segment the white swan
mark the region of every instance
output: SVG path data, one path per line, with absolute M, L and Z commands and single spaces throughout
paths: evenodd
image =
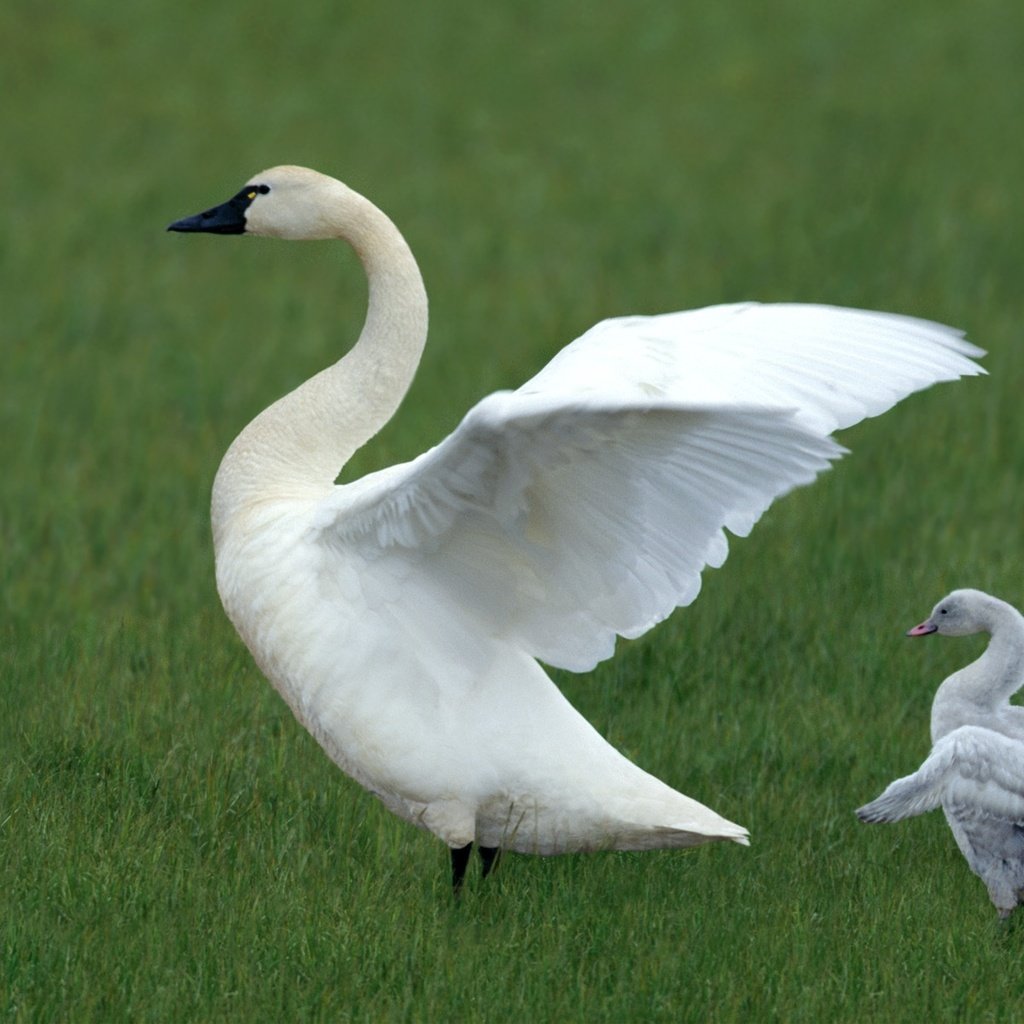
M 498 848 L 538 853 L 687 846 L 723 838 L 747 844 L 747 831 L 645 773 L 612 748 L 566 701 L 536 660 L 582 672 L 612 654 L 616 635 L 637 636 L 697 595 L 704 565 L 720 566 L 728 551 L 723 527 L 745 535 L 775 497 L 811 480 L 842 452 L 828 433 L 886 410 L 903 396 L 936 382 L 983 371 L 967 357 L 982 354 L 951 329 L 910 318 L 822 307 L 750 304 L 600 322 L 516 392 L 492 394 L 473 407 L 451 437 L 415 460 L 336 487 L 338 469 L 393 415 L 414 375 L 427 334 L 427 299 L 415 260 L 400 233 L 382 211 L 338 181 L 302 167 L 278 167 L 258 175 L 228 203 L 171 225 L 171 230 L 347 240 L 361 259 L 369 282 L 368 313 L 359 341 L 345 357 L 263 411 L 232 443 L 215 478 L 212 507 L 218 588 L 228 614 L 265 674 L 335 762 L 400 816 L 435 833 L 452 849 L 453 881 L 459 886 L 473 841 L 482 846 L 485 874 Z
M 931 725 L 932 751 L 917 772 L 891 783 L 879 797 L 856 812 L 863 822 L 893 822 L 942 807 L 957 843 L 972 871 L 982 879 L 1000 916 L 1006 918 L 1024 897 L 1024 707 L 1009 704 L 1010 697 L 1024 684 L 1024 617 L 1008 603 L 974 589 L 954 591 L 936 605 L 928 620 L 908 631 L 910 637 L 938 633 L 957 637 L 986 631 L 992 638 L 982 657 L 947 678 L 939 687 L 932 706 Z

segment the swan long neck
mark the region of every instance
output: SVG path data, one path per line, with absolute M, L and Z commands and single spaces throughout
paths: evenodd
M 969 708 L 981 715 L 993 713 L 1006 706 L 1012 696 L 1024 683 L 1024 617 L 1012 605 L 985 594 L 984 624 L 992 639 L 980 657 L 945 680 L 937 691 L 932 710 L 932 729 L 933 741 L 963 722 L 964 710 Z
M 394 415 L 412 380 L 426 341 L 428 315 L 427 298 L 418 266 L 405 240 L 390 219 L 372 203 L 333 179 L 328 179 L 317 201 L 315 237 L 347 240 L 360 259 L 368 279 L 368 311 L 359 339 L 347 354 L 263 411 L 239 434 L 224 457 L 213 485 L 213 519 L 215 539 L 235 512 L 271 498 L 316 497 L 329 490 L 346 461 Z

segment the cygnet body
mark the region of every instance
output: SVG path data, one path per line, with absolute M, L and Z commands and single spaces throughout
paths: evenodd
M 893 782 L 877 799 L 857 810 L 858 817 L 864 822 L 892 822 L 917 815 L 941 806 L 958 845 L 972 871 L 981 878 L 1000 917 L 1008 917 L 1024 896 L 1024 709 L 1009 702 L 1024 683 L 1024 618 L 1012 605 L 976 589 L 955 590 L 936 605 L 928 619 L 908 632 L 909 636 L 990 634 L 991 640 L 981 657 L 948 677 L 937 690 L 931 712 L 932 751 L 916 773 Z

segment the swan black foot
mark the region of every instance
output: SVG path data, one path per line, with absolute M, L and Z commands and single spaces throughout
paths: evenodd
M 462 889 L 473 845 L 472 842 L 462 847 L 451 849 L 452 883 L 453 890 L 456 894 Z M 487 877 L 497 866 L 499 860 L 500 848 L 479 846 L 479 851 L 482 864 L 482 877 Z
M 471 842 L 462 847 L 451 849 L 452 885 L 454 893 L 460 892 L 463 883 L 473 844 Z
M 500 858 L 500 847 L 487 847 L 479 846 L 479 852 L 482 863 L 482 877 L 486 878 L 491 872 L 497 868 Z

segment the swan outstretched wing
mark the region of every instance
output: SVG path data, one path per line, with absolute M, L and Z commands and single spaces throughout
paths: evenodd
M 857 815 L 862 821 L 871 823 L 892 822 L 915 816 L 943 806 L 953 810 L 965 810 L 977 815 L 1024 824 L 1024 743 L 984 727 L 964 726 L 949 733 L 938 741 L 918 771 L 891 783 L 878 798 L 857 810 Z
M 500 635 L 545 662 L 581 671 L 612 654 L 616 634 L 634 637 L 698 594 L 703 566 L 721 564 L 728 551 L 722 525 L 744 534 L 777 495 L 811 479 L 839 452 L 838 446 L 797 426 L 789 413 L 751 409 L 574 405 L 503 393 L 481 401 L 446 441 L 414 462 L 375 474 L 343 490 L 320 510 L 329 518 L 324 541 L 360 550 L 371 573 L 404 581 L 403 598 L 424 608 L 441 609 L 453 593 L 486 633 Z
M 819 433 L 830 433 L 886 411 L 905 396 L 936 383 L 985 372 L 970 359 L 985 353 L 964 340 L 962 332 L 947 326 L 907 316 L 818 305 L 741 303 L 652 316 L 637 316 L 603 320 L 558 354 L 544 369 L 519 390 L 529 392 L 616 395 L 620 397 L 670 396 L 678 401 L 737 403 L 796 409 L 800 423 Z
M 454 596 L 493 632 L 545 662 L 584 671 L 612 653 L 616 635 L 637 636 L 698 595 L 701 569 L 722 564 L 728 551 L 723 528 L 744 536 L 773 500 L 823 471 L 841 452 L 827 432 L 885 410 L 902 396 L 938 381 L 981 371 L 967 356 L 980 354 L 951 329 L 906 318 L 817 307 L 747 305 L 603 322 L 582 336 L 518 391 L 491 395 L 472 409 L 452 435 L 422 457 L 336 489 L 320 507 L 315 525 L 325 543 L 357 551 L 368 569 L 408 580 L 406 599 L 433 603 Z

